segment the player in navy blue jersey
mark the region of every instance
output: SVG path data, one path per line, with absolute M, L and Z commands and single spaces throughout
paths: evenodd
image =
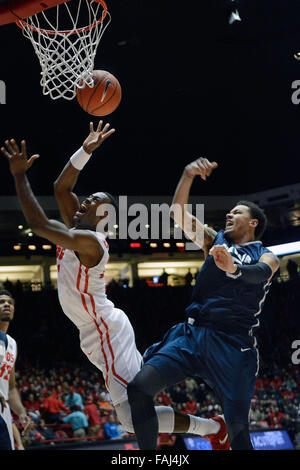
M 261 244 L 260 239 L 266 227 L 266 215 L 254 202 L 240 201 L 227 213 L 225 229 L 218 232 L 204 225 L 186 209 L 193 179 L 198 175 L 205 181 L 218 164 L 201 157 L 186 167 L 180 180 L 173 199 L 174 209 L 174 220 L 181 226 L 188 237 L 204 251 L 205 261 L 197 277 L 190 304 L 186 310 L 186 321 L 176 325 L 167 332 L 162 341 L 150 347 L 144 355 L 144 366 L 128 386 L 128 393 L 135 432 L 141 449 L 156 449 L 157 437 L 157 419 L 154 409 L 153 398 L 160 390 L 183 380 L 187 377 L 196 376 L 203 378 L 216 393 L 224 413 L 223 424 L 219 417 L 220 429 L 212 438 L 219 443 L 219 449 L 253 449 L 250 438 L 248 421 L 251 399 L 253 395 L 259 364 L 259 358 L 253 330 L 259 326 L 259 317 L 272 277 L 279 265 L 279 259 Z M 224 435 L 225 421 L 227 428 L 230 444 Z

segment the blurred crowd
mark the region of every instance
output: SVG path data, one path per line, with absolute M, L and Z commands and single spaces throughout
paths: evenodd
M 127 434 L 118 421 L 105 388 L 101 374 L 84 356 L 79 346 L 78 330 L 62 312 L 58 302 L 57 293 L 52 287 L 35 291 L 22 289 L 20 283 L 8 286 L 16 297 L 16 309 L 15 318 L 8 333 L 16 339 L 19 353 L 16 368 L 18 384 L 22 399 L 34 422 L 34 427 L 26 437 L 24 444 L 29 447 L 38 443 L 52 441 L 56 442 L 60 439 L 81 439 L 96 436 L 101 439 L 117 439 Z M 293 441 L 300 432 L 299 423 L 300 411 L 299 407 L 300 389 L 299 366 L 292 359 L 294 341 L 300 341 L 300 282 L 297 264 L 292 261 L 289 265 L 289 278 L 285 279 L 279 275 L 274 280 L 260 317 L 261 326 L 255 333 L 260 353 L 260 370 L 251 406 L 250 418 L 251 428 L 287 429 Z M 117 307 L 125 311 L 134 327 L 137 346 L 142 353 L 152 344 L 160 340 L 168 328 L 185 320 L 184 311 L 191 298 L 192 285 L 151 287 L 145 284 L 129 287 L 113 282 L 107 286 L 107 294 Z M 157 395 L 157 404 L 171 404 L 181 411 L 208 417 L 222 412 L 213 392 L 200 380 L 189 379 Z
M 110 396 L 106 391 L 101 374 L 84 368 L 75 367 L 52 369 L 48 370 L 31 367 L 27 365 L 26 369 L 31 372 L 17 371 L 17 385 L 24 405 L 33 422 L 31 429 L 22 439 L 25 448 L 43 443 L 48 443 L 52 445 L 61 441 L 76 439 L 93 436 L 98 439 L 118 439 L 128 435 L 118 420 L 111 402 Z M 14 417 L 16 425 L 21 429 L 21 425 L 15 415 Z
M 119 422 L 112 405 L 110 397 L 105 388 L 102 375 L 92 368 L 84 367 L 66 367 L 47 370 L 38 368 L 33 368 L 27 365 L 26 370 L 17 370 L 17 383 L 24 404 L 35 425 L 22 440 L 25 448 L 42 444 L 57 445 L 59 442 L 76 438 L 121 439 L 129 435 Z M 272 371 L 263 366 L 257 380 L 255 392 L 251 403 L 250 420 L 251 429 L 286 429 L 294 442 L 300 430 L 300 373 L 297 367 L 291 366 L 286 369 L 281 369 L 275 366 Z M 220 405 L 212 390 L 200 379 L 190 378 L 163 391 L 157 395 L 155 400 L 157 405 L 171 405 L 180 412 L 193 414 L 206 418 L 212 417 L 222 413 Z M 20 428 L 20 423 L 16 420 L 16 425 Z

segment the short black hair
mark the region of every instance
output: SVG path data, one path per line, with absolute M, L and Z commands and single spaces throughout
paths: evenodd
M 0 296 L 6 295 L 7 296 L 13 299 L 14 301 L 14 297 L 13 296 L 8 290 L 4 289 L 0 289 Z
M 115 197 L 114 197 L 109 193 L 105 191 L 104 190 L 104 194 L 106 194 L 109 199 L 110 199 L 111 203 L 114 207 L 116 210 L 118 215 L 119 208 L 119 205 Z
M 116 217 L 115 222 L 117 225 L 119 222 L 119 205 L 117 199 L 109 193 L 105 191 L 102 192 L 110 199 L 110 202 L 115 209 L 116 213 Z M 109 226 L 106 226 L 106 230 L 108 227 Z
M 251 217 L 258 220 L 258 224 L 256 228 L 255 229 L 254 236 L 255 234 L 255 239 L 259 240 L 261 238 L 265 231 L 267 226 L 267 219 L 266 214 L 265 214 L 263 209 L 259 207 L 256 203 L 255 203 L 251 201 L 244 200 L 237 202 L 236 206 L 237 205 L 243 205 L 248 207 Z

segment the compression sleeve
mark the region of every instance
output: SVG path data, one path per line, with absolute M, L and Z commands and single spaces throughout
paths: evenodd
M 237 270 L 233 274 L 226 272 L 227 276 L 233 279 L 240 279 L 248 283 L 254 284 L 258 284 L 264 282 L 268 280 L 272 274 L 272 271 L 269 265 L 263 262 L 259 262 L 252 265 L 241 265 L 237 266 Z

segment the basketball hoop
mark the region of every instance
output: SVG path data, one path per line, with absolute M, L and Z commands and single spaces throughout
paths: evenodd
M 98 46 L 103 34 L 111 20 L 106 4 L 103 0 L 72 0 L 71 2 L 59 4 L 52 8 L 45 10 L 23 19 L 19 18 L 16 24 L 23 30 L 23 35 L 30 40 L 40 61 L 42 78 L 40 82 L 44 95 L 49 95 L 54 100 L 60 98 L 71 100 L 76 96 L 76 90 L 85 86 L 93 87 L 92 73 L 94 68 L 94 60 Z

